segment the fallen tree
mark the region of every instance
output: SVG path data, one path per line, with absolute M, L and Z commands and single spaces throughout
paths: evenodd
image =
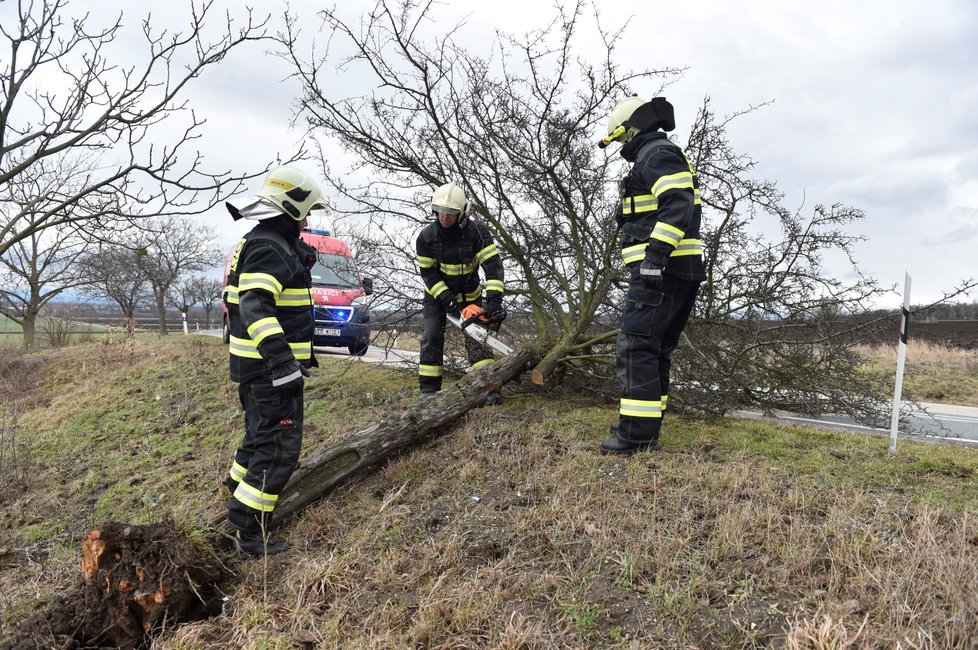
M 169 522 L 140 526 L 111 521 L 88 533 L 81 546 L 81 578 L 48 606 L 21 623 L 8 640 L 0 642 L 0 650 L 27 650 L 39 647 L 132 649 L 148 647 L 158 632 L 186 622 L 203 619 L 220 612 L 225 584 L 233 578 L 224 541 L 228 529 L 223 515 L 207 523 L 215 534 L 208 539 L 189 540 Z M 345 480 L 411 446 L 445 431 L 468 411 L 485 403 L 486 395 L 538 363 L 544 355 L 528 345 L 446 387 L 436 395 L 389 416 L 323 450 L 307 455 L 280 496 L 274 525 L 279 526 L 322 498 Z

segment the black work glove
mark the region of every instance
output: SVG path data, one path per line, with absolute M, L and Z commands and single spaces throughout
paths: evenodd
M 447 314 L 457 318 L 461 318 L 461 308 L 456 301 L 453 295 L 449 292 L 445 292 L 440 299 L 439 299 L 446 313 Z
M 507 316 L 507 312 L 504 308 L 500 307 L 500 308 L 492 311 L 488 311 L 487 314 L 490 324 L 496 325 L 498 331 L 498 325 L 502 323 Z
M 662 290 L 663 286 L 663 275 L 664 265 L 657 263 L 645 257 L 639 268 L 639 276 L 642 282 L 647 289 L 656 290 Z
M 502 295 L 497 292 L 493 292 L 487 296 L 485 300 L 485 312 L 490 313 L 496 311 L 502 308 Z
M 293 359 L 285 363 L 271 367 L 272 386 L 276 388 L 285 389 L 292 389 L 297 388 L 301 389 L 304 383 L 304 378 L 310 375 L 309 371 L 296 360 Z

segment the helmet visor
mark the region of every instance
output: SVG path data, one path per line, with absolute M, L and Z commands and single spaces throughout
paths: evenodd
M 446 214 L 448 215 L 457 216 L 461 214 L 461 210 L 454 208 L 442 206 L 436 204 L 432 204 L 431 208 L 433 213 L 440 214 Z

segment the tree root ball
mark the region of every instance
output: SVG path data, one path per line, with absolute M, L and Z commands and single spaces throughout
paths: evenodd
M 163 631 L 185 622 L 200 620 L 220 612 L 223 594 L 220 587 L 232 576 L 207 542 L 194 544 L 177 531 L 171 520 L 143 526 L 112 522 L 88 533 L 82 543 L 80 580 L 42 610 L 20 623 L 11 638 L 0 643 L 0 650 L 44 647 L 148 649 L 154 637 Z

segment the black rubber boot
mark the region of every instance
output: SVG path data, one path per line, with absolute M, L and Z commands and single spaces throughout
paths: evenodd
M 246 554 L 259 557 L 267 555 L 275 555 L 289 549 L 288 543 L 284 541 L 278 541 L 271 537 L 264 538 L 259 534 L 242 533 L 239 529 L 234 536 L 234 545 L 237 550 Z
M 485 402 L 486 406 L 494 406 L 498 405 L 502 403 L 503 399 L 502 395 L 497 391 L 493 391 L 488 394 Z
M 600 445 L 600 453 L 603 455 L 629 455 L 644 451 L 653 451 L 658 449 L 658 440 L 635 441 L 619 438 L 619 424 L 616 422 L 610 426 L 610 431 L 612 435 L 604 440 Z

